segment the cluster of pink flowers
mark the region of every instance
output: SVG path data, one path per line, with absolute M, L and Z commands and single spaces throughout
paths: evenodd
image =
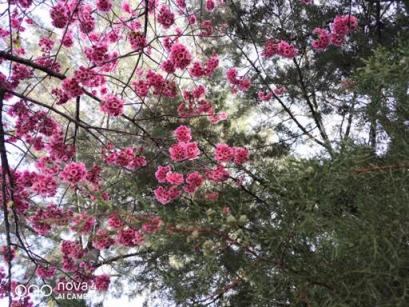
M 8 248 L 6 245 L 2 245 L 0 249 L 0 255 L 4 256 L 3 257 L 4 262 L 8 262 L 13 260 L 15 258 L 16 252 L 14 248 L 12 247 L 11 246 L 9 251 Z
M 138 96 L 142 97 L 146 97 L 148 94 L 150 86 L 149 85 L 146 81 L 142 80 L 137 80 L 139 81 L 133 81 L 132 84 L 134 89 Z
M 72 222 L 70 224 L 70 228 L 74 231 L 81 234 L 85 234 L 90 233 L 92 229 L 96 223 L 96 221 L 95 217 L 91 216 L 84 212 L 85 213 L 82 213 L 74 214 Z
M 170 28 L 174 23 L 175 21 L 175 16 L 168 6 L 166 5 L 162 5 L 159 11 L 157 18 L 158 23 L 159 23 L 166 29 Z
M 58 125 L 52 118 L 48 116 L 46 112 L 40 111 L 31 111 L 26 103 L 21 100 L 14 105 L 10 108 L 8 114 L 14 117 L 17 117 L 16 122 L 16 136 L 20 138 L 26 137 L 26 141 L 30 143 L 30 141 L 35 139 L 36 136 L 50 137 L 59 133 L 60 131 Z
M 214 0 L 206 0 L 206 10 L 209 11 L 213 11 L 215 8 L 215 4 Z
M 184 187 L 184 191 L 188 193 L 193 193 L 204 183 L 204 179 L 202 175 L 197 171 L 195 171 L 187 175 L 186 180 L 186 184 Z
M 99 229 L 94 236 L 93 239 L 92 246 L 100 250 L 106 249 L 117 243 L 123 246 L 129 247 L 133 247 L 142 244 L 144 240 L 144 234 L 152 234 L 159 230 L 162 222 L 160 218 L 156 216 L 148 216 L 148 218 L 143 218 L 143 222 L 141 227 L 139 230 L 131 227 L 126 226 L 119 217 L 119 216 L 115 214 L 111 214 L 108 219 L 107 223 L 109 227 L 108 229 Z M 110 236 L 115 234 L 115 240 Z
M 51 204 L 44 208 L 39 208 L 29 219 L 32 226 L 38 234 L 42 235 L 46 235 L 49 233 L 53 226 L 61 226 L 68 225 L 69 221 L 73 216 L 73 212 L 70 210 L 65 210 L 60 208 L 53 204 Z
M 89 34 L 90 33 L 94 30 L 95 26 L 95 21 L 93 15 L 92 17 L 92 13 L 93 9 L 92 6 L 85 4 L 79 6 L 79 8 L 77 12 L 79 23 L 79 27 L 81 32 L 85 34 Z
M 173 63 L 175 67 L 180 69 L 184 69 L 191 63 L 192 59 L 192 58 L 191 54 L 187 48 L 187 47 L 182 44 L 178 43 L 176 43 L 172 45 L 170 53 L 169 58 Z
M 200 36 L 203 37 L 208 37 L 212 35 L 214 31 L 214 27 L 212 21 L 210 20 L 204 20 L 203 22 L 202 20 L 201 27 L 200 25 L 201 31 Z
M 29 8 L 31 5 L 33 1 L 31 0 L 19 0 L 15 1 L 18 2 L 21 7 L 25 8 Z
M 118 166 L 123 167 L 130 170 L 135 170 L 143 167 L 147 165 L 147 162 L 145 157 L 141 155 L 141 150 L 137 150 L 136 148 L 131 147 L 127 147 L 120 150 L 112 150 L 107 154 L 105 156 L 105 162 L 109 165 Z
M 165 183 L 167 180 L 167 172 L 168 174 L 171 170 L 172 169 L 171 166 L 158 166 L 158 167 L 155 173 L 155 176 L 159 183 Z
M 118 231 L 117 238 L 116 236 L 116 241 L 120 244 L 124 246 L 131 247 L 136 246 L 142 244 L 143 240 L 143 234 L 138 230 L 134 230 L 136 229 L 126 227 Z
M 159 166 L 155 174 L 155 176 L 159 183 L 165 183 L 171 185 L 167 187 L 160 186 L 154 190 L 155 197 L 161 204 L 166 204 L 178 198 L 183 193 L 179 186 L 185 184 L 183 188 L 186 192 L 191 193 L 195 192 L 198 187 L 200 187 L 203 182 L 202 176 L 197 172 L 190 173 L 185 178 L 183 174 L 172 171 L 172 167 L 169 165 L 167 166 Z M 189 127 L 182 125 L 173 131 L 175 136 L 178 141 L 178 143 L 172 145 L 169 149 L 170 156 L 173 161 L 178 162 L 186 160 L 196 159 L 199 156 L 200 152 L 196 142 L 190 142 L 192 138 L 191 131 Z
M 39 194 L 40 196 L 45 197 L 54 197 L 57 191 L 57 183 L 54 178 L 54 177 L 50 175 L 36 174 L 35 173 L 35 177 L 33 179 L 32 184 L 31 186 L 33 191 Z
M 56 105 L 61 105 L 67 103 L 71 97 L 63 90 L 58 88 L 56 88 L 51 91 L 52 95 L 56 97 L 57 99 Z
M 169 152 L 170 156 L 173 161 L 178 162 L 186 160 L 194 160 L 200 155 L 200 151 L 198 147 L 197 142 L 191 142 L 191 133 L 190 129 L 186 126 L 179 126 L 174 132 L 175 135 L 179 143 L 174 144 L 169 148 Z
M 68 30 L 65 34 L 61 41 L 62 46 L 69 48 L 73 46 L 74 44 L 73 32 L 70 30 Z
M 228 114 L 226 112 L 222 112 L 216 113 L 213 107 L 210 102 L 206 100 L 201 98 L 205 93 L 205 86 L 200 85 L 191 91 L 185 90 L 183 94 L 184 98 L 184 101 L 180 103 L 177 110 L 180 117 L 191 117 L 203 115 L 207 115 L 208 119 L 212 124 L 216 124 L 219 122 L 228 118 Z
M 180 189 L 179 189 L 175 186 L 166 187 L 162 186 L 158 186 L 154 191 L 155 198 L 162 204 L 164 205 L 169 203 L 174 200 L 180 197 L 181 193 L 182 193 Z
M 171 98 L 175 98 L 177 95 L 177 89 L 175 81 L 171 80 L 166 80 L 162 75 L 151 70 L 149 70 L 146 75 L 146 80 L 134 80 L 132 83 L 134 89 L 138 96 L 145 97 L 149 94 L 149 89 L 153 88 L 152 94 L 156 96 L 162 96 Z
M 9 31 L 2 27 L 0 27 L 0 38 L 4 38 L 8 37 L 10 33 Z
M 62 2 L 56 2 L 58 3 L 54 6 L 53 6 L 50 12 L 53 26 L 57 28 L 63 28 L 68 24 L 70 11 L 65 3 L 61 1 Z
M 183 174 L 171 171 L 166 174 L 166 179 L 167 183 L 172 184 L 177 186 L 183 184 L 184 182 L 184 178 Z
M 191 76 L 194 77 L 201 78 L 199 77 L 209 76 L 213 75 L 214 72 L 217 68 L 219 64 L 218 54 L 214 54 L 203 64 L 197 61 L 193 63 L 192 67 L 189 70 Z
M 275 88 L 271 91 L 270 89 L 268 93 L 267 93 L 263 91 L 259 91 L 258 94 L 258 98 L 262 101 L 266 101 L 270 100 L 273 96 L 274 95 L 278 97 L 283 95 L 286 91 L 286 88 L 284 87 L 278 87 L 276 88 Z
M 185 0 L 177 0 L 175 1 L 178 8 L 183 11 L 186 7 L 186 3 Z
M 83 257 L 84 255 L 84 250 L 81 245 L 80 242 L 67 240 L 64 240 L 61 245 L 60 248 L 65 257 L 79 259 Z
M 115 214 L 111 214 L 107 221 L 109 227 L 113 229 L 118 229 L 122 227 L 123 225 L 123 223 L 119 216 Z
M 178 162 L 188 160 L 193 160 L 197 158 L 200 154 L 200 150 L 199 150 L 197 142 L 179 142 L 175 144 L 174 144 L 169 148 L 169 152 L 170 156 L 173 161 Z
M 166 60 L 162 63 L 161 67 L 166 73 L 171 74 L 175 72 L 175 68 L 174 63 L 170 60 Z
M 72 217 L 72 212 L 58 208 L 54 205 L 50 205 L 44 209 L 39 207 L 33 214 L 29 204 L 29 198 L 35 196 L 48 197 L 52 197 L 56 195 L 59 182 L 57 178 L 61 178 L 61 181 L 69 183 L 71 188 L 76 188 L 78 183 L 88 181 L 96 192 L 99 188 L 99 178 L 97 169 L 95 167 L 88 173 L 83 163 L 65 163 L 73 157 L 75 151 L 73 146 L 65 144 L 64 135 L 59 125 L 50 117 L 44 112 L 35 111 L 34 108 L 28 106 L 25 102 L 19 101 L 9 108 L 8 113 L 11 116 L 16 117 L 15 137 L 9 139 L 10 143 L 22 138 L 28 143 L 33 145 L 32 150 L 41 150 L 46 154 L 38 159 L 35 165 L 38 171 L 29 171 L 15 172 L 14 176 L 16 185 L 14 189 L 14 202 L 16 210 L 19 214 L 26 214 L 27 222 L 31 224 L 38 234 L 43 235 L 47 235 L 54 225 L 67 227 L 69 218 Z
M 36 161 L 35 166 L 42 172 L 40 173 L 46 174 L 53 175 L 57 174 L 60 168 L 60 166 L 57 162 L 53 160 L 49 157 L 48 156 L 44 156 L 42 157 L 41 157 Z
M 114 95 L 110 94 L 105 97 L 102 102 L 100 106 L 101 110 L 109 115 L 114 117 L 119 116 L 123 114 L 124 105 L 124 101 L 118 97 Z
M 331 41 L 331 35 L 329 31 L 321 28 L 315 28 L 313 32 L 314 34 L 318 35 L 318 39 L 312 41 L 312 47 L 317 50 L 325 50 L 329 45 Z
M 230 176 L 230 174 L 226 168 L 222 165 L 220 164 L 218 165 L 212 169 L 209 169 L 206 173 L 206 178 L 216 183 L 226 181 Z
M 55 276 L 56 268 L 52 266 L 47 267 L 39 266 L 36 270 L 36 275 L 43 279 L 49 279 Z
M 229 68 L 226 73 L 227 79 L 229 82 L 233 87 L 233 91 L 235 91 L 239 90 L 244 92 L 248 90 L 250 90 L 249 89 L 251 85 L 251 81 L 249 79 L 242 77 L 244 76 L 239 77 L 238 74 L 237 69 L 233 67 L 234 68 Z
M 270 91 L 267 93 L 263 91 L 259 91 L 258 94 L 258 98 L 262 101 L 268 101 L 273 97 L 273 93 L 274 92 Z
M 112 6 L 112 0 L 97 0 L 96 3 L 96 5 L 97 9 L 103 12 L 107 12 L 111 10 Z
M 101 44 L 93 45 L 95 46 L 85 48 L 84 52 L 86 56 L 92 63 L 96 65 L 100 65 L 105 62 L 107 62 L 110 60 L 110 56 L 108 53 L 108 47 L 106 44 L 102 43 Z
M 99 229 L 95 234 L 93 238 L 92 245 L 95 248 L 100 250 L 107 249 L 112 246 L 115 242 L 109 235 L 109 232 L 105 229 Z
M 217 144 L 214 152 L 215 160 L 219 162 L 233 162 L 238 165 L 240 165 L 244 163 L 248 160 L 249 157 L 249 153 L 247 148 L 241 147 L 230 147 L 229 145 L 225 144 Z
M 0 74 L 0 84 L 3 88 L 7 89 L 11 89 L 11 90 L 17 87 L 21 81 L 28 78 L 32 76 L 32 72 L 31 69 L 21 64 L 13 64 L 12 69 L 12 74 L 10 78 L 7 78 L 1 71 Z M 6 99 L 9 98 L 10 94 L 6 93 L 5 96 Z M 2 61 L 2 59 L 0 59 L 0 64 Z
M 136 51 L 139 51 L 144 49 L 146 45 L 147 44 L 145 35 L 141 32 L 136 32 L 134 31 L 129 33 L 128 38 L 132 48 L 133 49 Z
M 157 8 L 158 4 L 158 0 L 149 0 L 147 1 L 148 5 L 148 12 L 150 13 L 154 12 Z
M 352 31 L 356 30 L 358 26 L 358 21 L 356 17 L 351 15 L 344 15 L 342 16 L 336 16 L 334 19 L 332 26 L 332 32 L 339 35 L 346 35 Z
M 267 58 L 269 58 L 275 55 L 277 55 L 290 59 L 294 58 L 298 53 L 298 49 L 293 45 L 287 42 L 282 40 L 278 42 L 277 42 L 273 40 L 267 40 L 264 46 L 264 51 L 263 49 L 262 55 Z
M 336 16 L 333 21 L 331 28 L 331 32 L 325 29 L 319 28 L 314 29 L 313 33 L 317 35 L 318 39 L 313 40 L 312 47 L 317 50 L 322 51 L 324 50 L 331 44 L 338 47 L 342 46 L 344 44 L 346 36 L 351 32 L 357 29 L 358 25 L 358 21 L 356 17 L 351 15 L 345 15 L 343 16 Z
M 75 78 L 65 78 L 63 82 L 62 87 L 66 95 L 70 98 L 79 96 L 83 94 L 83 90 L 78 82 L 79 81 Z
M 26 103 L 19 101 L 8 110 L 8 114 L 16 118 L 15 135 L 14 139 L 9 139 L 10 143 L 20 139 L 25 140 L 28 144 L 32 144 L 34 150 L 45 150 L 48 155 L 40 160 L 38 166 L 41 172 L 32 177 L 30 186 L 38 193 L 47 194 L 51 196 L 55 187 L 52 180 L 49 180 L 50 176 L 54 176 L 60 168 L 56 165 L 68 161 L 73 157 L 75 150 L 73 146 L 65 143 L 64 138 L 64 134 L 59 125 L 45 112 L 31 110 Z M 51 160 L 53 165 L 51 168 L 45 166 L 50 164 Z
M 39 45 L 41 49 L 41 51 L 45 53 L 49 53 L 52 49 L 54 45 L 54 41 L 48 37 L 41 37 L 39 41 Z
M 162 41 L 163 45 L 168 53 L 171 49 L 171 48 L 176 41 L 175 40 L 175 39 L 169 36 L 165 37 L 164 37 Z
M 192 137 L 190 128 L 184 125 L 182 125 L 175 129 L 174 134 L 178 142 L 187 142 L 191 141 Z
M 106 81 L 105 77 L 96 73 L 93 69 L 80 66 L 75 72 L 74 76 L 78 83 L 79 83 L 84 86 L 93 87 L 98 87 L 104 85 Z
M 187 21 L 189 25 L 194 25 L 196 23 L 197 19 L 195 15 L 193 14 L 192 14 L 187 17 Z
M 12 67 L 12 75 L 11 79 L 13 84 L 13 86 L 17 86 L 21 80 L 28 79 L 28 78 L 32 77 L 33 73 L 32 69 L 26 66 L 21 64 L 15 63 Z
M 102 274 L 104 275 L 98 275 L 94 277 L 94 281 L 95 289 L 98 291 L 103 292 L 108 290 L 110 283 L 110 276 L 106 274 Z
M 154 88 L 153 89 L 153 95 L 159 96 L 163 96 L 171 98 L 175 98 L 177 94 L 177 89 L 175 81 L 171 80 L 165 80 L 165 79 L 162 75 L 151 70 L 147 72 L 147 81 L 149 86 Z
M 70 184 L 75 185 L 85 180 L 87 175 L 87 171 L 84 163 L 78 162 L 71 162 L 65 166 L 63 170 L 60 174 L 60 178 L 65 182 Z

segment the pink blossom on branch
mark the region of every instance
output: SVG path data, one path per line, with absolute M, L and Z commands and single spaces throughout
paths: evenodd
M 175 17 L 173 13 L 167 5 L 162 5 L 159 11 L 157 18 L 158 23 L 159 23 L 166 29 L 170 28 L 174 23 L 175 21 Z
M 56 272 L 56 268 L 52 266 L 48 267 L 39 266 L 36 270 L 36 275 L 40 277 L 40 278 L 47 279 L 54 277 Z
M 114 116 L 114 117 L 119 116 L 123 114 L 124 102 L 123 100 L 116 96 L 112 95 L 108 95 L 103 101 L 100 106 L 101 110 L 109 115 Z
M 128 38 L 132 48 L 136 51 L 138 51 L 143 50 L 146 46 L 147 45 L 146 38 L 144 34 L 140 32 L 130 32 L 130 35 L 129 33 Z
M 177 137 L 178 142 L 187 142 L 191 141 L 192 138 L 191 133 L 191 129 L 188 127 L 184 125 L 180 125 L 174 132 L 176 139 Z
M 172 160 L 178 162 L 186 160 L 192 160 L 196 159 L 200 155 L 200 151 L 196 142 L 181 142 L 171 146 L 169 149 L 169 153 Z
M 143 243 L 143 237 L 142 233 L 138 230 L 131 228 L 120 229 L 117 235 L 116 239 L 118 243 L 124 246 L 131 247 L 139 245 Z
M 107 249 L 113 245 L 114 245 L 115 242 L 114 239 L 109 236 L 109 232 L 105 229 L 99 229 L 93 237 L 92 246 L 99 250 Z
M 164 205 L 165 205 L 176 199 L 180 197 L 181 193 L 181 190 L 176 187 L 178 186 L 173 186 L 169 187 L 159 186 L 154 190 L 154 194 L 157 201 Z
M 192 59 L 192 57 L 187 47 L 182 44 L 178 43 L 176 43 L 171 47 L 170 56 L 170 60 L 174 63 L 175 67 L 180 69 L 184 69 L 191 63 Z
M 158 181 L 158 182 L 163 183 L 167 181 L 166 177 L 167 175 L 171 170 L 171 166 L 158 166 L 158 167 L 155 173 L 155 176 Z
M 111 10 L 112 6 L 112 0 L 97 0 L 96 3 L 96 8 L 102 12 L 107 12 Z
M 104 292 L 108 290 L 110 283 L 110 276 L 105 274 L 103 275 L 98 275 L 94 277 L 94 280 L 95 288 L 97 291 Z
M 358 20 L 355 16 L 349 15 L 339 15 L 335 17 L 331 26 L 331 32 L 325 29 L 319 28 L 315 28 L 312 33 L 318 35 L 318 39 L 312 40 L 312 48 L 318 51 L 323 51 L 331 44 L 337 47 L 341 47 L 345 43 L 347 35 L 356 30 L 358 26 Z
M 166 175 L 166 181 L 170 184 L 177 185 L 175 186 L 180 185 L 183 183 L 184 183 L 184 178 L 183 174 L 175 172 L 168 172 Z
M 87 171 L 85 166 L 84 163 L 78 162 L 79 163 L 73 162 L 68 164 L 67 164 L 64 169 L 60 174 L 60 178 L 65 182 L 72 184 L 77 184 L 86 179 Z
M 273 40 L 267 40 L 264 46 L 264 50 L 263 50 L 262 54 L 265 58 L 269 58 L 275 55 L 278 55 L 287 58 L 291 59 L 298 55 L 298 49 L 294 47 L 294 46 L 287 42 L 282 40 L 277 42 Z
M 216 145 L 215 154 L 215 160 L 219 162 L 228 162 L 232 160 L 234 156 L 234 149 L 229 146 L 230 145 L 224 144 L 218 144 Z
M 69 17 L 69 10 L 67 6 L 64 2 L 58 2 L 51 10 L 50 12 L 52 21 L 52 24 L 57 28 L 63 28 L 67 25 Z
M 226 75 L 227 79 L 232 86 L 233 91 L 237 91 L 237 89 L 244 92 L 248 91 L 251 85 L 251 81 L 249 79 L 242 77 L 244 76 L 239 77 L 238 74 L 237 69 L 234 67 L 227 69 Z

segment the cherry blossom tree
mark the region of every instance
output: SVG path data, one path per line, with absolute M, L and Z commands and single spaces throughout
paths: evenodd
M 295 263 L 285 263 L 286 245 L 309 229 L 295 233 L 298 215 L 288 209 L 310 193 L 301 180 L 291 187 L 291 175 L 304 178 L 300 170 L 293 170 L 289 161 L 281 163 L 290 169 L 287 174 L 271 161 L 276 156 L 263 149 L 269 138 L 246 131 L 237 138 L 231 125 L 243 123 L 239 105 L 251 101 L 255 108 L 269 109 L 264 114 L 296 142 L 308 143 L 321 153 L 325 161 L 336 161 L 355 128 L 353 123 L 359 95 L 367 94 L 354 89 L 357 83 L 341 66 L 332 72 L 340 82 L 324 91 L 307 79 L 319 70 L 314 67 L 330 53 L 346 53 L 345 58 L 353 58 L 352 51 L 363 38 L 371 16 L 366 19 L 359 3 L 323 4 L 312 1 L 249 1 L 242 3 L 219 0 L 194 1 L 60 0 L 56 1 L 10 0 L 0 4 L 0 131 L 2 224 L 1 228 L 3 268 L 0 274 L 0 297 L 7 298 L 8 306 L 33 306 L 34 300 L 29 294 L 21 296 L 14 289 L 35 282 L 53 285 L 53 294 L 49 300 L 61 303 L 69 283 L 88 285 L 76 292 L 106 292 L 117 286 L 122 275 L 144 288 L 165 293 L 169 290 L 175 302 L 201 305 L 216 304 L 239 287 L 244 297 L 253 291 L 250 280 L 261 286 L 258 299 L 271 295 L 261 285 L 278 270 L 287 273 L 290 281 L 280 280 L 280 294 L 271 301 L 278 305 L 298 302 L 310 306 L 310 297 L 315 297 L 314 286 L 325 292 L 316 302 L 324 303 L 334 286 L 320 281 L 313 272 L 310 279 Z M 389 3 L 377 2 L 384 15 L 377 18 L 378 32 L 382 18 L 393 19 L 401 5 L 398 0 Z M 326 114 L 323 105 L 329 100 L 351 101 L 345 114 Z M 260 17 L 263 30 L 253 31 L 259 21 L 248 19 L 246 6 L 272 8 Z M 308 255 L 330 233 L 312 233 Z M 375 153 L 377 149 L 376 119 L 371 118 L 368 130 Z M 265 234 L 281 239 L 274 242 L 278 252 L 272 258 Z M 328 20 L 304 22 L 303 16 L 322 13 Z M 251 122 L 261 126 L 265 118 L 252 115 Z M 179 286 L 175 279 L 184 269 L 186 273 Z M 281 223 L 286 224 L 285 233 L 275 232 Z M 312 200 L 304 210 L 314 210 Z M 286 72 L 297 80 L 282 78 Z M 284 178 L 275 180 L 275 172 Z M 273 20 L 269 26 L 265 16 Z

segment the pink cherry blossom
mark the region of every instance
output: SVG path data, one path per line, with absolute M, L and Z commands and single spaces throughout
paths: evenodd
M 106 274 L 102 275 L 99 275 L 94 277 L 94 280 L 95 288 L 97 291 L 104 292 L 108 290 L 110 283 L 110 276 Z
M 118 97 L 114 95 L 108 95 L 103 101 L 100 107 L 102 111 L 112 116 L 119 116 L 123 114 L 124 102 L 123 100 Z
M 86 179 L 87 171 L 85 166 L 84 163 L 78 162 L 73 162 L 68 164 L 67 164 L 64 169 L 60 174 L 60 178 L 65 182 L 72 184 L 76 184 Z
M 179 142 L 186 142 L 184 143 L 191 141 L 192 138 L 191 133 L 191 129 L 188 127 L 184 125 L 180 125 L 174 132 L 174 134 Z
M 168 172 L 166 175 L 166 180 L 169 184 L 178 185 L 182 184 L 184 182 L 184 178 L 183 174 L 175 172 Z
M 170 54 L 170 60 L 174 63 L 175 67 L 180 69 L 184 69 L 191 63 L 192 59 L 192 57 L 186 46 L 183 45 L 179 43 L 177 43 L 172 46 Z

